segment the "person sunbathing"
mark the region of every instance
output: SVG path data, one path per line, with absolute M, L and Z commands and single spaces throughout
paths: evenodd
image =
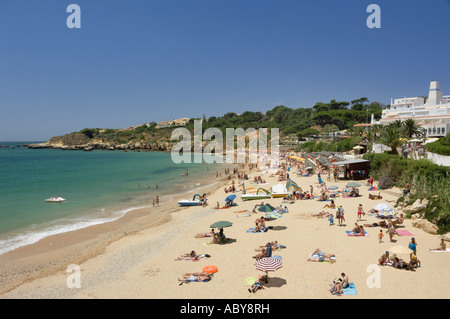
M 255 228 L 251 231 L 254 232 L 260 232 L 261 230 L 260 225 L 259 227 L 259 223 L 256 223 Z
M 218 244 L 220 242 L 220 238 L 219 233 L 215 233 L 213 237 L 213 240 L 207 244 Z
M 180 285 L 183 283 L 194 282 L 198 281 L 199 282 L 203 282 L 211 280 L 213 274 L 206 273 L 200 272 L 202 273 L 186 273 L 181 276 L 183 277 L 182 279 L 178 278 L 178 281 L 181 281 Z
M 330 216 L 330 213 L 328 212 L 322 211 L 322 212 L 311 214 L 313 216 L 319 218 L 326 218 Z
M 261 278 L 263 277 L 259 278 L 259 280 L 252 285 L 250 289 L 249 287 L 248 290 L 250 293 L 254 293 L 258 290 L 260 289 L 264 289 L 263 283 L 265 282 L 263 278 Z
M 361 231 L 362 226 L 361 226 L 356 223 L 355 222 L 355 226 L 352 230 L 353 233 L 360 233 Z
M 332 285 L 331 286 L 330 290 L 331 294 L 335 295 L 336 294 L 342 294 L 343 292 L 343 288 L 342 279 L 340 278 L 335 280 L 334 280 Z
M 334 204 L 334 199 L 333 201 L 332 199 L 330 204 L 326 204 L 323 208 L 330 208 L 335 209 L 336 207 L 335 202 Z
M 316 255 L 320 257 L 324 257 L 328 258 L 335 257 L 335 254 L 333 254 L 325 253 L 318 248 L 311 254 L 314 257 Z
M 446 245 L 444 239 L 445 238 L 441 238 L 440 245 L 438 248 L 434 248 L 434 249 L 431 248 L 428 250 L 433 251 L 446 251 Z
M 359 231 L 357 232 L 353 232 L 348 234 L 348 236 L 365 236 L 365 232 L 363 227 L 361 226 L 359 226 Z
M 382 195 L 381 197 L 380 193 L 377 195 L 375 195 L 369 194 L 369 199 L 375 200 L 382 199 Z
M 175 259 L 176 261 L 183 260 L 194 260 L 198 257 L 195 251 L 191 251 L 190 253 L 186 254 L 183 255 L 178 257 Z
M 364 227 L 376 227 L 378 226 L 383 227 L 387 227 L 387 223 L 383 220 L 382 221 L 373 223 L 371 224 L 364 224 Z
M 211 231 L 207 233 L 200 233 L 195 235 L 195 238 L 213 237 L 214 237 L 215 231 L 214 233 L 214 229 L 211 229 Z
M 392 224 L 395 228 L 396 227 L 401 224 L 403 224 L 404 219 L 403 214 L 400 214 L 400 217 L 394 220 L 392 220 Z
M 335 260 L 330 258 L 331 257 L 310 257 L 306 260 L 308 261 L 315 262 L 322 262 L 326 261 L 332 263 L 336 262 Z
M 255 258 L 257 260 L 258 260 L 265 257 L 271 257 L 267 255 L 269 255 L 269 254 L 271 255 L 271 252 L 269 253 L 267 249 L 263 249 L 262 252 L 252 257 Z
M 384 266 L 382 265 L 389 265 L 391 261 L 390 258 L 389 251 L 387 251 L 379 258 L 378 263 L 378 265 Z

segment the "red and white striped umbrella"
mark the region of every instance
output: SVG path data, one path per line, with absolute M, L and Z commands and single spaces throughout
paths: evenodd
M 264 272 L 275 271 L 281 268 L 282 268 L 282 264 L 281 260 L 276 258 L 270 257 L 264 257 L 255 262 L 254 265 L 256 269 Z

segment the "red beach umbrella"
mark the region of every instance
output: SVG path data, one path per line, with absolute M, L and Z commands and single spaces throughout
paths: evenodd
M 283 267 L 282 264 L 281 260 L 273 257 L 264 257 L 255 262 L 254 265 L 256 269 L 267 273 L 270 271 L 275 271 Z

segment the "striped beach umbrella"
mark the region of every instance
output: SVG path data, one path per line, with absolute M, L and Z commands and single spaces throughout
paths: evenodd
M 384 209 L 394 209 L 389 204 L 385 203 L 381 203 L 376 205 L 372 208 L 375 210 L 380 211 Z
M 283 217 L 283 215 L 282 214 L 275 211 L 271 211 L 273 212 L 266 213 L 266 217 L 271 218 L 277 219 Z
M 410 249 L 400 245 L 398 245 L 391 247 L 389 250 L 390 253 L 397 254 L 410 254 L 414 252 Z
M 282 264 L 281 260 L 273 257 L 264 257 L 255 262 L 254 265 L 256 269 L 267 273 L 270 271 L 275 271 L 281 268 L 282 268 Z
M 377 215 L 383 217 L 394 217 L 398 212 L 392 208 L 385 208 L 378 211 Z
M 379 188 L 378 188 L 374 186 L 368 189 L 370 191 L 379 191 Z

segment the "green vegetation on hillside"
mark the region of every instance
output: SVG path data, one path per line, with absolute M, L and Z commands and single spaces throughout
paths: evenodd
M 439 233 L 442 234 L 450 231 L 450 167 L 441 166 L 433 163 L 425 159 L 416 160 L 390 154 L 364 154 L 363 158 L 370 160 L 371 174 L 376 179 L 383 177 L 388 177 L 394 181 L 398 187 L 403 188 L 407 182 L 411 185 L 411 195 L 407 204 L 411 205 L 418 199 L 422 199 L 427 198 L 430 202 L 428 207 L 424 213 L 424 217 L 439 227 Z M 398 200 L 403 200 L 403 197 Z
M 439 139 L 438 141 L 430 143 L 426 145 L 427 149 L 427 151 L 441 155 L 450 156 L 450 133 L 444 137 Z

